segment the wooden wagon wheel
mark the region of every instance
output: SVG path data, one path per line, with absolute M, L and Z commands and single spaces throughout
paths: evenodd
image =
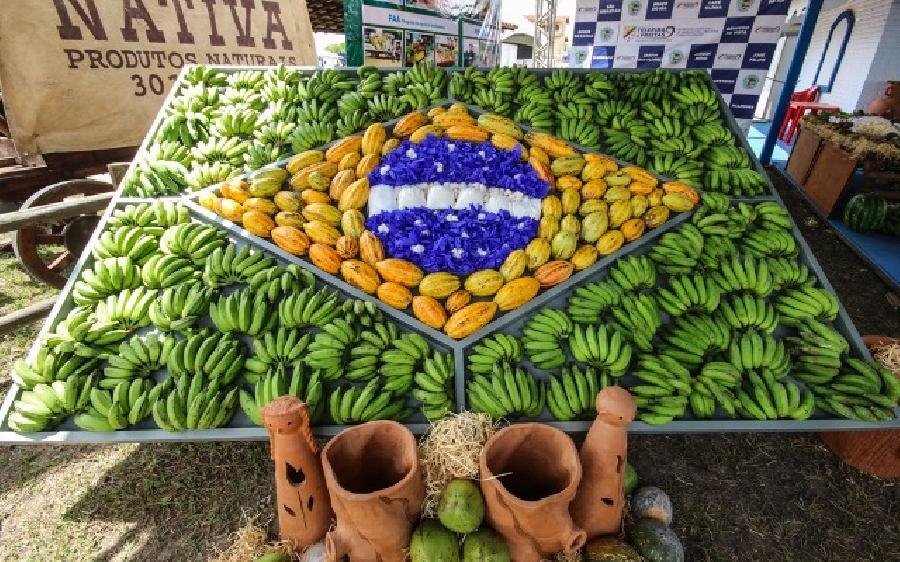
M 57 224 L 37 224 L 12 232 L 12 245 L 17 258 L 28 273 L 35 278 L 58 288 L 63 288 L 67 278 L 66 269 L 74 263 L 83 250 L 99 220 L 99 216 L 87 214 Z M 22 210 L 52 203 L 60 202 L 69 197 L 80 195 L 93 195 L 114 190 L 114 186 L 110 182 L 88 179 L 74 179 L 52 184 L 37 191 L 21 205 Z M 41 255 L 41 246 L 64 246 L 63 250 L 46 257 Z

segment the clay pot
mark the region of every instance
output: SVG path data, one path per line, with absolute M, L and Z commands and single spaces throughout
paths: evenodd
M 625 469 L 627 461 L 627 433 L 629 425 L 636 415 L 636 404 L 631 394 L 622 387 L 608 387 L 599 392 L 596 399 L 597 416 L 587 434 L 580 451 L 580 457 L 583 475 L 571 512 L 576 525 L 584 529 L 589 540 L 606 535 L 618 534 L 621 529 L 625 497 Z
M 569 514 L 569 506 L 574 497 L 581 478 L 581 467 L 575 445 L 567 435 L 558 429 L 540 423 L 525 423 L 504 428 L 488 439 L 480 457 L 481 486 L 487 509 L 487 520 L 494 529 L 504 536 L 510 549 L 511 559 L 517 562 L 537 562 L 543 558 L 551 558 L 558 550 L 573 553 L 585 543 L 586 536 L 583 530 L 575 526 Z
M 295 396 L 284 396 L 273 400 L 261 410 L 261 415 L 270 438 L 271 456 L 275 464 L 276 493 L 279 530 L 282 540 L 288 541 L 298 550 L 318 542 L 324 537 L 333 517 L 319 456 L 318 446 L 311 433 L 307 406 Z
M 412 528 L 419 518 L 424 497 L 424 483 L 418 462 L 416 442 L 411 432 L 400 424 L 392 421 L 375 421 L 344 430 L 328 443 L 322 452 L 322 463 L 329 494 L 336 515 L 337 527 L 326 535 L 326 554 L 329 561 L 336 562 L 349 555 L 351 562 L 404 562 L 410 541 Z
M 900 82 L 896 81 L 888 81 L 887 86 L 882 96 L 872 101 L 866 108 L 866 113 L 872 115 L 878 115 L 889 119 L 893 119 L 900 114 Z

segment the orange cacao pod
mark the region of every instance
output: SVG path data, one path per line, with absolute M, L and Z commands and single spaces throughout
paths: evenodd
M 257 210 L 249 210 L 242 215 L 241 220 L 244 228 L 252 234 L 262 237 L 268 237 L 272 229 L 276 226 L 273 219 L 267 214 Z
M 322 270 L 328 273 L 337 274 L 340 269 L 342 260 L 337 252 L 333 247 L 324 244 L 316 243 L 312 243 L 307 251 L 311 262 Z
M 370 231 L 366 230 L 360 235 L 359 240 L 360 258 L 368 264 L 373 265 L 384 259 L 385 255 L 381 241 Z
M 571 262 L 564 260 L 549 261 L 534 271 L 534 278 L 539 282 L 541 287 L 545 288 L 554 286 L 564 281 L 570 277 L 574 270 L 574 266 Z
M 359 136 L 350 136 L 339 140 L 326 150 L 325 155 L 325 159 L 336 164 L 340 163 L 344 156 L 353 153 L 359 152 L 363 139 Z
M 518 307 L 529 301 L 536 296 L 541 287 L 539 281 L 533 277 L 519 277 L 505 284 L 496 294 L 493 299 L 501 311 L 508 311 Z
M 410 290 L 406 287 L 398 283 L 392 282 L 383 282 L 378 288 L 376 293 L 378 298 L 390 306 L 397 309 L 402 310 L 406 309 L 412 301 L 413 296 Z
M 271 230 L 271 238 L 282 249 L 294 255 L 304 255 L 308 250 L 310 245 L 310 241 L 308 236 L 298 228 L 291 226 L 278 226 Z
M 341 263 L 340 271 L 343 278 L 351 285 L 369 294 L 375 293 L 380 283 L 380 279 L 377 273 L 373 267 L 362 261 L 358 260 L 348 260 Z
M 461 309 L 470 303 L 472 296 L 468 291 L 462 289 L 456 291 L 449 295 L 445 302 L 445 306 L 448 312 L 453 313 Z
M 439 301 L 432 297 L 423 295 L 418 295 L 412 298 L 413 313 L 420 321 L 429 326 L 436 329 L 442 328 L 447 320 L 447 313 Z
M 489 323 L 494 317 L 498 309 L 497 303 L 490 301 L 482 301 L 469 304 L 451 315 L 444 326 L 444 330 L 447 335 L 454 339 L 462 339 L 474 333 Z
M 385 280 L 399 283 L 411 288 L 417 286 L 422 279 L 423 273 L 419 267 L 409 261 L 397 258 L 386 258 L 375 263 L 376 270 L 383 276 Z
M 358 254 L 359 248 L 358 242 L 355 238 L 345 235 L 337 240 L 335 248 L 339 255 L 344 259 L 352 259 Z

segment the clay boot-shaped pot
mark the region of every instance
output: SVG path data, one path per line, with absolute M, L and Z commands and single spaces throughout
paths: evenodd
M 585 543 L 585 533 L 574 525 L 569 513 L 569 506 L 576 493 L 581 477 L 581 469 L 575 445 L 565 433 L 547 425 L 536 423 L 524 423 L 504 428 L 488 439 L 480 457 L 480 476 L 489 524 L 506 539 L 512 559 L 517 562 L 538 562 L 543 558 L 551 558 L 558 550 L 573 553 Z
M 331 562 L 336 562 L 349 555 L 351 562 L 405 562 L 413 525 L 418 521 L 424 496 L 424 484 L 418 461 L 415 437 L 407 428 L 393 421 L 375 421 L 344 430 L 327 444 L 323 451 L 322 462 L 329 493 L 336 515 L 337 527 L 326 535 L 326 558 Z
M 621 529 L 625 495 L 624 491 L 627 456 L 627 429 L 636 414 L 635 400 L 628 391 L 620 387 L 608 387 L 599 392 L 596 399 L 597 416 L 590 429 L 580 450 L 580 456 L 583 474 L 571 511 L 573 519 L 577 525 L 585 530 L 589 540 L 600 536 L 617 534 Z
M 329 527 L 333 516 L 318 453 L 318 445 L 310 432 L 308 407 L 296 397 L 285 396 L 273 400 L 261 410 L 261 415 L 270 438 L 271 455 L 275 465 L 276 498 L 278 503 L 278 519 L 281 539 L 289 542 L 298 550 L 322 540 Z

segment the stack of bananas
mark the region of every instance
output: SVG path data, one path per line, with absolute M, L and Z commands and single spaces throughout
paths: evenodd
M 495 419 L 519 417 L 532 418 L 537 416 L 543 411 L 546 400 L 546 388 L 544 382 L 538 380 L 521 367 L 515 367 L 506 362 L 495 365 L 490 374 L 476 374 L 467 381 L 467 402 L 472 411 L 486 413 Z
M 163 384 L 164 388 L 154 403 L 152 410 L 153 418 L 159 427 L 168 431 L 199 430 L 223 427 L 231 420 L 238 401 L 238 388 L 227 389 L 219 380 L 210 377 L 201 372 L 168 378 Z
M 91 393 L 96 390 L 96 375 L 73 374 L 62 380 L 55 380 L 49 383 L 39 382 L 22 388 L 26 388 L 13 403 L 12 408 L 6 420 L 7 424 L 13 431 L 24 433 L 41 431 L 54 427 L 67 417 L 87 407 L 91 399 Z M 17 362 L 14 366 L 13 381 L 27 380 L 27 375 L 23 376 L 22 370 L 24 363 Z
M 252 422 L 259 426 L 263 426 L 260 411 L 263 407 L 276 398 L 283 396 L 293 396 L 302 400 L 308 408 L 310 423 L 316 424 L 322 420 L 325 411 L 324 388 L 320 375 L 316 372 L 309 373 L 301 362 L 297 362 L 267 372 L 254 380 L 252 393 L 243 388 L 239 389 L 239 403 L 242 410 Z
M 579 419 L 593 419 L 596 415 L 596 395 L 602 389 L 613 384 L 607 373 L 599 374 L 592 367 L 580 368 L 575 365 L 563 367 L 560 375 L 551 375 L 548 379 L 546 385 L 546 400 L 548 411 L 557 421 L 569 421 Z
M 89 396 L 89 404 L 85 404 L 86 412 L 75 415 L 74 420 L 75 425 L 85 430 L 106 432 L 124 429 L 137 424 L 149 416 L 154 405 L 165 388 L 165 384 L 156 384 L 149 379 L 140 378 L 129 381 L 121 381 L 109 390 L 98 388 L 91 389 Z

